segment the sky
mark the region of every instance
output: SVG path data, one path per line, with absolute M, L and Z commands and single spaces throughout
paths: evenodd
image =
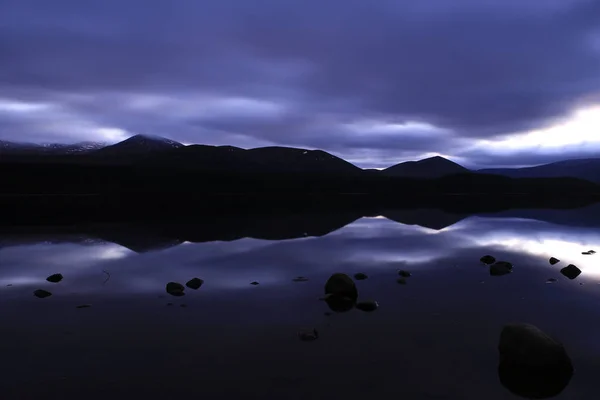
M 440 154 L 471 168 L 535 165 L 570 158 L 597 157 L 600 153 L 600 0 L 404 0 L 250 0 L 0 0 L 0 140 L 43 143 L 70 143 L 84 141 L 115 142 L 136 134 L 158 135 L 188 144 L 232 145 L 247 148 L 276 145 L 323 149 L 365 168 L 377 168 Z

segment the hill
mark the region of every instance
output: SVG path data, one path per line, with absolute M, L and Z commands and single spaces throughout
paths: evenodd
M 433 157 L 417 161 L 410 161 L 397 164 L 387 168 L 382 171 L 383 174 L 389 176 L 407 177 L 418 178 L 437 178 L 448 175 L 468 172 L 469 170 L 454 162 L 439 156 Z

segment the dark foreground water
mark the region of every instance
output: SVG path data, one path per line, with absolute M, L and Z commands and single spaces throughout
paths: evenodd
M 515 321 L 532 323 L 564 343 L 576 369 L 570 383 L 556 399 L 598 399 L 600 368 L 600 255 L 582 255 L 583 250 L 600 249 L 600 231 L 584 212 L 555 211 L 505 212 L 498 215 L 461 217 L 428 210 L 404 210 L 393 219 L 430 226 L 407 225 L 382 217 L 362 218 L 324 236 L 275 241 L 244 238 L 238 240 L 194 243 L 158 238 L 150 245 L 139 245 L 145 230 L 117 225 L 103 228 L 104 239 L 52 227 L 4 229 L 0 244 L 0 399 L 202 398 L 207 399 L 518 399 L 500 383 L 497 370 L 499 334 L 504 324 Z M 375 312 L 352 311 L 333 314 L 321 298 L 325 281 L 334 272 L 367 273 L 367 280 L 357 281 L 360 299 L 374 299 L 381 305 Z M 478 261 L 486 253 L 515 264 L 512 274 L 490 277 L 489 268 Z M 175 297 L 164 292 L 167 281 L 185 282 L 196 276 L 206 281 L 199 290 L 186 289 L 186 296 Z M 584 271 L 577 279 L 569 280 L 558 271 L 571 262 Z M 299 330 L 315 328 L 320 337 L 306 343 L 298 338 Z M 412 272 L 405 285 L 397 283 L 399 268 Z M 47 289 L 53 295 L 42 300 L 33 295 L 34 289 Z M 65 278 L 59 283 L 46 282 L 46 276 L 60 272 Z M 548 257 L 557 256 L 562 262 L 551 267 Z M 298 275 L 309 279 L 305 282 L 293 282 Z

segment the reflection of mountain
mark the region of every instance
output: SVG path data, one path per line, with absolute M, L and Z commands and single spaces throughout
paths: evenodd
M 390 220 L 407 225 L 416 225 L 436 230 L 440 230 L 456 223 L 469 216 L 466 214 L 457 214 L 445 212 L 439 209 L 396 209 L 394 210 L 387 210 L 383 211 L 382 215 Z
M 187 242 L 231 241 L 243 238 L 251 238 L 269 240 L 282 240 L 326 235 L 343 227 L 364 216 L 382 215 L 390 220 L 407 225 L 416 225 L 437 230 L 450 226 L 472 215 L 502 218 L 528 218 L 568 226 L 600 227 L 600 203 L 580 208 L 542 209 L 518 209 L 488 213 L 476 208 L 469 212 L 464 205 L 458 213 L 431 206 L 414 208 L 372 207 L 324 207 L 292 211 L 279 209 L 245 214 L 238 209 L 206 211 L 201 214 L 180 214 L 163 217 L 158 216 L 134 219 L 115 219 L 109 223 L 102 222 L 102 217 L 63 224 L 43 225 L 32 223 L 26 224 L 0 225 L 0 247 L 40 243 L 69 243 L 88 244 L 100 242 L 113 242 L 138 253 L 169 248 Z

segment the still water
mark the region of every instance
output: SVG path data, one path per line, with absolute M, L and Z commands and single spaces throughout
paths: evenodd
M 314 237 L 309 226 L 302 225 L 300 238 L 269 240 L 235 236 L 230 240 L 206 241 L 206 227 L 198 226 L 204 239 L 199 244 L 173 236 L 179 227 L 140 227 L 124 224 L 90 227 L 3 228 L 0 237 L 0 388 L 1 399 L 58 398 L 163 398 L 324 399 L 519 399 L 500 383 L 497 370 L 499 334 L 504 324 L 515 321 L 532 323 L 564 344 L 576 367 L 572 380 L 557 399 L 596 399 L 600 369 L 600 254 L 582 255 L 586 250 L 600 250 L 600 225 L 594 221 L 598 206 L 576 211 L 537 210 L 481 215 L 454 215 L 435 210 L 390 211 L 385 216 L 340 220 Z M 368 274 L 368 279 L 357 281 L 359 300 L 376 300 L 380 307 L 371 313 L 357 310 L 334 314 L 322 300 L 325 280 L 335 272 Z M 279 226 L 273 218 L 252 222 L 269 237 L 277 237 L 277 229 L 293 230 L 293 223 L 307 224 L 298 214 Z M 485 254 L 514 263 L 512 274 L 490 277 L 489 268 L 478 260 Z M 196 277 L 205 280 L 199 290 L 185 289 L 186 296 L 174 297 L 164 291 L 167 281 L 184 282 Z M 584 271 L 572 281 L 558 271 L 570 263 Z M 317 329 L 319 338 L 310 342 L 300 341 L 298 331 Z M 397 284 L 399 268 L 412 272 L 406 284 Z M 34 289 L 49 290 L 53 296 L 42 299 L 33 296 Z M 56 272 L 65 277 L 57 284 L 45 280 Z M 551 255 L 562 261 L 551 267 Z M 292 280 L 299 276 L 309 279 L 303 283 Z

